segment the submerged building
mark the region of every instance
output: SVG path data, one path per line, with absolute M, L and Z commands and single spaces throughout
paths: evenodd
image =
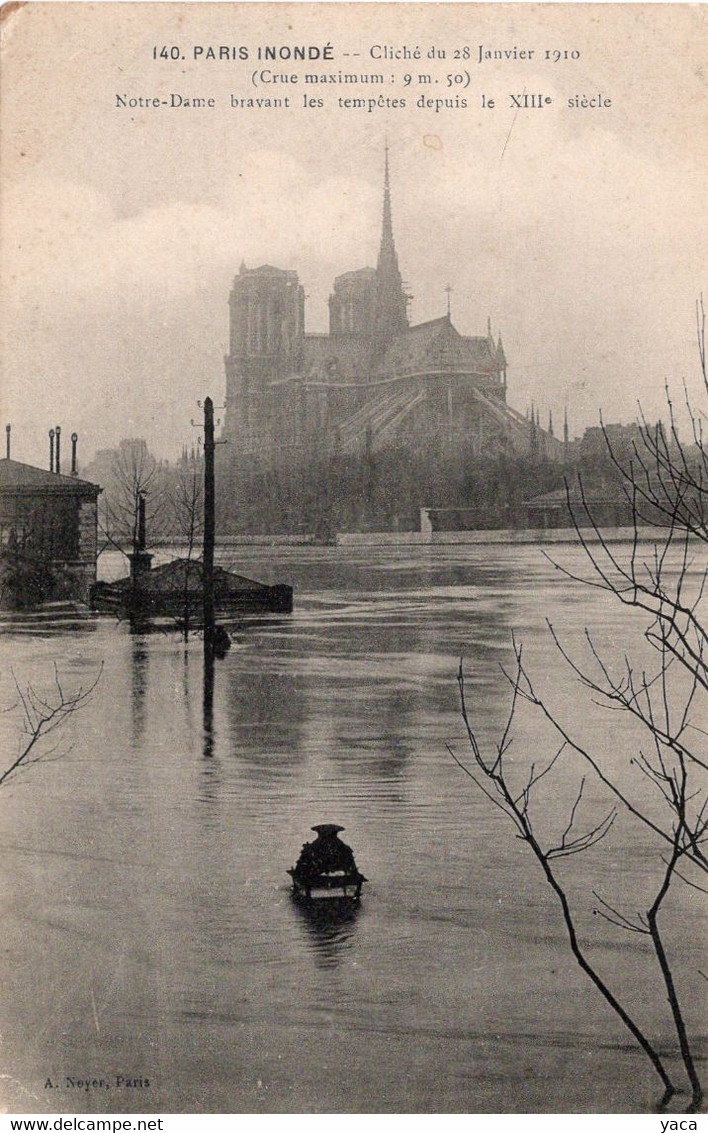
M 97 501 L 101 488 L 94 483 L 15 461 L 8 457 L 0 461 L 0 603 L 6 605 L 32 605 L 38 602 L 65 599 L 86 601 L 96 578 L 97 550 Z
M 329 334 L 312 334 L 305 331 L 305 294 L 297 272 L 266 265 L 251 269 L 242 264 L 230 294 L 230 348 L 226 360 L 226 396 L 223 437 L 229 441 L 228 458 L 232 466 L 258 458 L 280 462 L 316 454 L 349 454 L 400 446 L 417 452 L 461 448 L 473 454 L 534 451 L 560 460 L 564 444 L 507 405 L 507 361 L 500 336 L 495 339 L 489 325 L 484 336 L 464 336 L 454 327 L 450 314 L 412 326 L 408 316 L 409 297 L 402 279 L 394 240 L 388 150 L 385 159 L 382 229 L 377 265 L 343 273 L 335 279 L 329 301 Z

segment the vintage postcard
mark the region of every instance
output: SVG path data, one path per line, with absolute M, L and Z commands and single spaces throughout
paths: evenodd
M 706 562 L 708 490 L 705 294 L 708 257 L 706 7 L 687 4 L 24 3 L 2 7 L 1 148 L 2 448 L 0 463 L 0 834 L 3 916 L 0 1105 L 7 1114 L 581 1113 L 700 1113 L 706 1080 L 707 690 Z

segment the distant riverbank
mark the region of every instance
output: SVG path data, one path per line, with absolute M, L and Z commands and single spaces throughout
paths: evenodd
M 288 534 L 269 534 L 217 535 L 216 544 L 223 548 L 246 546 L 309 546 L 326 545 L 349 546 L 387 546 L 391 547 L 470 544 L 541 544 L 578 543 L 578 535 L 574 527 L 541 529 L 516 529 L 512 528 L 487 530 L 421 531 L 338 532 L 330 543 L 316 537 L 314 533 Z M 602 528 L 602 538 L 609 543 L 630 542 L 636 537 L 633 527 Z M 173 537 L 155 541 L 155 546 L 168 546 L 176 548 L 187 545 L 187 538 Z M 657 529 L 647 526 L 638 529 L 637 534 L 641 541 L 653 541 Z M 590 542 L 596 542 L 599 535 L 591 528 L 584 528 L 582 537 Z

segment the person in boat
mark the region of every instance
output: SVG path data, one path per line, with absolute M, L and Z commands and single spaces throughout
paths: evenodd
M 319 875 L 341 871 L 347 874 L 358 873 L 353 853 L 350 847 L 339 839 L 338 835 L 344 828 L 335 824 L 320 824 L 310 828 L 318 834 L 316 840 L 304 844 L 293 874 L 303 879 L 315 878 Z

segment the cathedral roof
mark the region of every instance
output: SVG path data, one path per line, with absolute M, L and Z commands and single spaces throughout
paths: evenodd
M 430 370 L 474 373 L 479 374 L 497 374 L 499 364 L 486 337 L 471 337 L 459 335 L 447 315 L 440 318 L 414 326 L 396 336 L 387 350 L 380 369 L 390 372 L 424 372 Z
M 314 382 L 320 381 L 325 383 L 375 381 L 390 376 L 433 371 L 495 376 L 499 370 L 499 354 L 486 337 L 460 336 L 447 315 L 409 328 L 395 336 L 379 363 L 372 369 L 371 339 L 364 336 L 336 336 L 308 334 L 304 336 L 304 352 L 302 375 Z
M 370 340 L 355 336 L 334 337 L 327 335 L 313 335 L 305 334 L 304 339 L 304 355 L 303 374 L 314 381 L 320 380 L 330 382 L 360 380 L 367 375 L 370 367 L 371 349 Z

